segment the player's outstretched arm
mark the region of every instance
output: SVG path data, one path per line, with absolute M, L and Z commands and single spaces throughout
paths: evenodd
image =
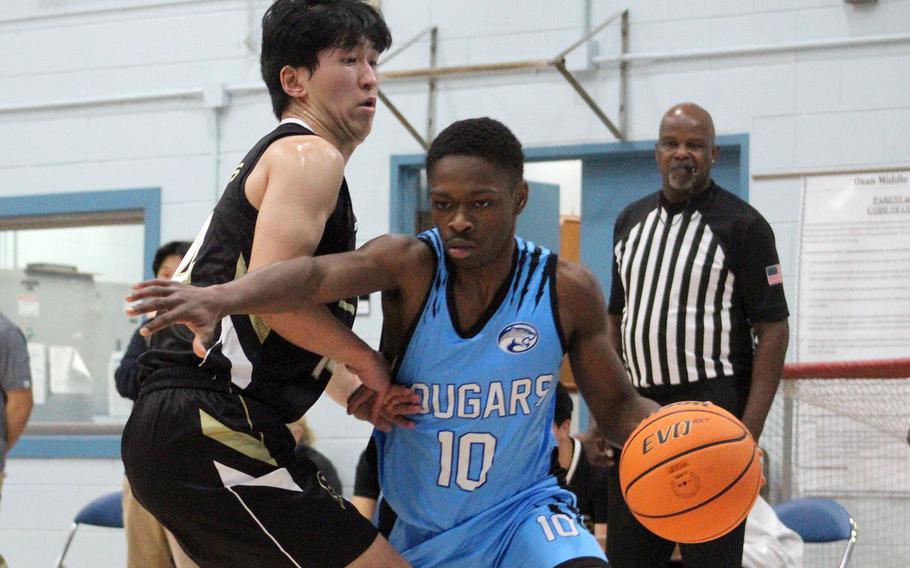
M 560 260 L 558 276 L 558 295 L 560 319 L 567 337 L 569 358 L 576 383 L 603 433 L 612 444 L 621 447 L 628 436 L 641 420 L 660 407 L 656 403 L 638 395 L 628 378 L 625 370 L 608 337 L 606 308 L 600 286 L 588 269 L 578 264 Z
M 266 314 L 293 311 L 308 303 L 321 304 L 397 287 L 401 276 L 408 274 L 409 266 L 427 247 L 413 238 L 399 235 L 385 235 L 372 240 L 356 251 L 316 257 L 302 256 L 264 266 L 228 283 L 201 288 L 172 281 L 150 280 L 136 284 L 126 300 L 134 303 L 126 311 L 132 316 L 163 311 L 141 329 L 147 335 L 176 323 L 187 325 L 193 330 L 210 328 L 220 319 L 230 314 Z
M 174 303 L 181 299 L 171 294 L 170 302 L 159 307 L 171 311 L 162 314 L 146 327 L 145 334 L 169 324 L 196 318 L 201 321 L 190 322 L 197 332 L 223 316 L 232 313 L 256 313 L 275 332 L 290 342 L 349 366 L 361 379 L 363 384 L 377 392 L 377 402 L 390 384 L 388 368 L 381 356 L 330 314 L 326 306 L 319 304 L 330 298 L 312 294 L 328 281 L 332 299 L 340 299 L 383 288 L 388 282 L 377 276 L 382 270 L 363 270 L 350 282 L 323 278 L 326 273 L 314 269 L 312 257 L 323 237 L 326 222 L 337 205 L 339 188 L 343 180 L 344 157 L 327 141 L 311 136 L 284 138 L 272 144 L 247 179 L 245 190 L 247 199 L 258 211 L 249 264 L 249 280 L 235 284 L 241 288 L 233 292 L 227 284 L 204 291 L 181 290 L 189 304 Z M 270 281 L 268 271 L 258 276 L 259 270 L 279 262 L 300 258 L 309 277 L 301 283 L 292 269 L 291 278 L 281 272 Z M 131 314 L 156 309 L 149 303 L 135 307 Z M 304 287 L 303 293 L 289 301 L 287 296 L 298 286 Z M 137 290 L 132 299 L 138 299 L 141 293 L 150 294 L 153 290 Z M 364 253 L 356 259 L 368 259 L 371 255 Z M 383 263 L 372 263 L 373 267 L 382 269 Z M 378 401 L 374 406 L 374 417 L 379 411 Z M 199 312 L 191 318 L 187 313 Z

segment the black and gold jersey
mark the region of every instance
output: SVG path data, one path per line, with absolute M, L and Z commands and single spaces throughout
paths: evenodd
M 140 359 L 144 376 L 176 367 L 182 370 L 197 369 L 201 378 L 229 380 L 232 387 L 271 406 L 289 422 L 296 420 L 318 399 L 331 376 L 332 362 L 318 354 L 299 348 L 272 331 L 264 321 L 255 315 L 233 315 L 223 319 L 216 330 L 216 342 L 203 361 L 192 352 L 192 335 L 186 327 L 176 326 L 155 334 L 152 338 L 149 351 Z M 249 264 L 258 211 L 247 199 L 244 187 L 248 176 L 270 144 L 286 136 L 315 135 L 299 121 L 286 120 L 253 147 L 236 168 L 224 192 L 177 271 L 174 278 L 200 287 L 228 282 L 244 275 Z M 315 256 L 353 250 L 356 244 L 355 220 L 347 183 L 343 180 L 339 189 L 335 209 L 327 220 Z M 356 298 L 327 305 L 332 314 L 350 328 L 353 324 L 356 308 Z

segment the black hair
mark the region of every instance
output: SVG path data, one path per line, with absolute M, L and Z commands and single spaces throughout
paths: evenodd
M 152 265 L 154 275 L 157 275 L 158 272 L 165 259 L 171 256 L 178 256 L 181 258 L 185 256 L 191 245 L 191 243 L 187 241 L 171 241 L 158 248 L 155 254 Z
M 280 119 L 290 100 L 280 84 L 280 71 L 285 65 L 304 67 L 312 74 L 318 66 L 318 54 L 323 50 L 332 48 L 351 49 L 366 41 L 381 53 L 390 47 L 392 40 L 390 32 L 380 13 L 373 7 L 359 0 L 276 0 L 265 13 L 262 20 L 262 42 L 260 60 L 261 73 L 270 95 L 274 114 Z
M 433 141 L 428 151 L 426 159 L 426 168 L 428 175 L 436 163 L 446 156 L 455 155 L 480 157 L 508 171 L 515 185 L 522 181 L 524 157 L 520 141 L 504 124 L 488 117 L 483 117 L 458 121 L 445 128 Z
M 556 387 L 555 404 L 554 423 L 557 427 L 561 425 L 566 421 L 571 419 L 574 408 L 574 404 L 570 394 L 562 382 L 557 382 Z

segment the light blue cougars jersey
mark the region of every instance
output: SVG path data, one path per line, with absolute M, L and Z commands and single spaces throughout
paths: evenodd
M 380 481 L 386 499 L 403 522 L 431 534 L 446 531 L 533 486 L 557 485 L 549 474 L 555 441 L 552 432 L 555 387 L 565 346 L 558 324 L 555 281 L 557 257 L 548 250 L 516 237 L 517 248 L 512 272 L 481 319 L 464 334 L 455 327 L 451 274 L 438 231 L 434 229 L 418 236 L 434 250 L 437 260 L 436 273 L 418 320 L 397 362 L 396 382 L 409 386 L 421 396 L 422 410 L 413 429 L 396 428 L 388 434 L 377 432 Z

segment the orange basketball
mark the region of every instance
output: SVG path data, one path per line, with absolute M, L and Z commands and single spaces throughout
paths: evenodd
M 668 540 L 681 543 L 698 543 L 715 539 L 728 533 L 745 520 L 763 483 L 761 454 L 747 428 L 729 412 L 709 402 L 681 402 L 665 406 L 644 420 L 632 433 L 623 448 L 619 466 L 620 481 L 623 494 L 631 512 L 650 531 Z

